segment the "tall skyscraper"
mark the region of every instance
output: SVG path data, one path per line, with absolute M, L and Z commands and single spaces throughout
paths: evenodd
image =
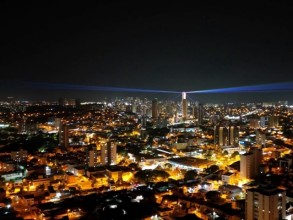
M 59 129 L 58 130 L 61 128 L 62 122 L 61 118 L 56 118 L 55 117 L 54 122 L 55 129 Z
M 286 215 L 286 198 L 285 191 L 269 186 L 271 187 L 266 187 L 252 188 L 247 190 L 245 215 L 247 220 L 272 220 L 285 219 Z
M 255 179 L 258 175 L 260 170 L 260 166 L 262 162 L 262 150 L 258 148 L 254 147 L 250 150 L 250 152 L 240 155 L 240 176 L 241 178 L 250 179 Z
M 134 103 L 132 105 L 132 111 L 133 113 L 137 113 L 137 105 L 138 104 Z
M 67 150 L 69 143 L 69 134 L 68 127 L 67 125 L 63 125 L 61 124 L 59 128 L 59 144 L 60 146 L 66 148 Z
M 182 92 L 182 119 L 185 121 L 187 118 L 187 105 L 186 92 Z
M 239 130 L 240 130 L 238 126 L 231 126 L 227 127 L 223 126 L 215 126 L 214 129 L 214 144 L 221 146 L 238 146 L 239 142 Z
M 97 158 L 98 156 L 97 149 L 96 145 L 92 145 L 94 146 L 89 146 L 89 147 L 86 152 L 86 162 L 88 166 L 89 167 L 93 167 L 97 165 Z
M 115 143 L 108 141 L 108 142 L 101 146 L 101 163 L 104 165 L 114 165 L 116 164 L 117 152 L 117 147 Z
M 141 126 L 144 128 L 146 128 L 147 122 L 147 116 L 145 115 L 144 114 L 141 118 Z
M 240 127 L 238 126 L 230 126 L 229 129 L 229 145 L 232 146 L 238 146 L 239 144 L 239 135 Z
M 203 118 L 204 116 L 204 112 L 203 105 L 199 103 L 197 109 L 197 123 L 198 125 L 202 125 Z
M 229 144 L 229 140 L 228 129 L 226 127 L 222 126 L 215 126 L 214 129 L 214 144 L 221 146 L 228 146 Z
M 156 99 L 155 98 L 152 102 L 152 117 L 153 121 L 156 121 L 158 118 L 158 100 Z

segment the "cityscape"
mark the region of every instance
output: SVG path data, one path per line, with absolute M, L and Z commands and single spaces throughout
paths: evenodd
M 85 2 L 63 1 L 5 1 L 1 3 L 0 80 L 0 219 L 39 220 L 92 220 L 293 220 L 293 13 L 293 7 L 285 1 L 275 2 L 271 1 L 250 3 L 221 1 L 184 2 L 144 1 L 131 2 L 89 1 Z
M 97 102 L 83 102 L 78 99 L 60 98 L 53 102 L 32 102 L 15 100 L 11 97 L 1 103 L 1 144 L 0 153 L 1 191 L 1 219 L 234 219 L 255 219 L 261 215 L 261 219 L 291 219 L 293 214 L 292 205 L 293 196 L 292 189 L 293 106 L 284 101 L 265 103 L 238 103 L 214 104 L 194 102 L 188 99 L 188 95 L 183 92 L 180 101 L 141 98 L 137 97 L 114 98 Z

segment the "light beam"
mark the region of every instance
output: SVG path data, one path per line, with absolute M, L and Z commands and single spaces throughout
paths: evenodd
M 287 82 L 285 83 L 263 84 L 261 85 L 243 86 L 239 87 L 223 88 L 215 89 L 203 90 L 189 91 L 185 93 L 189 94 L 197 94 L 216 93 L 236 93 L 255 92 L 280 92 L 289 91 L 293 90 L 293 82 Z
M 149 93 L 173 93 L 178 94 L 182 92 L 173 91 L 161 90 L 159 90 L 141 89 L 133 88 L 126 88 L 116 87 L 96 86 L 81 85 L 67 84 L 56 84 L 52 83 L 32 82 L 26 82 L 26 85 L 31 86 L 35 88 L 44 89 L 64 90 L 76 90 L 93 91 L 97 91 L 116 92 L 130 92 Z
M 29 86 L 31 88 L 43 89 L 58 90 L 76 90 L 93 91 L 116 92 L 129 92 L 146 93 L 150 93 L 181 94 L 198 94 L 221 93 L 245 93 L 274 92 L 278 92 L 293 91 L 293 82 L 276 83 L 270 84 L 266 84 L 246 86 L 237 87 L 223 88 L 203 90 L 199 90 L 183 92 L 164 90 L 155 90 L 147 89 L 129 88 L 117 87 L 95 86 L 84 85 L 66 84 L 49 83 L 39 82 L 22 82 L 25 86 Z

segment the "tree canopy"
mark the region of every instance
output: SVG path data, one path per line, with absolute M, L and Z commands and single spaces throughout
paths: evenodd
M 157 178 L 159 177 L 165 179 L 167 179 L 170 175 L 166 172 L 163 170 L 141 170 L 136 173 L 134 177 L 140 182 L 145 182 L 145 183 L 153 181 Z
M 192 180 L 196 178 L 198 174 L 196 170 L 189 170 L 185 173 L 184 178 L 186 180 Z
M 206 169 L 207 174 L 208 173 L 213 173 L 219 170 L 219 166 L 215 165 L 213 165 L 209 167 Z

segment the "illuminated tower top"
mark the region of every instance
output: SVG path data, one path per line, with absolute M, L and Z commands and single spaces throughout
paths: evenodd
M 187 118 L 187 103 L 186 96 L 186 92 L 182 92 L 182 118 L 184 122 Z
M 186 99 L 186 92 L 182 92 L 182 99 Z

